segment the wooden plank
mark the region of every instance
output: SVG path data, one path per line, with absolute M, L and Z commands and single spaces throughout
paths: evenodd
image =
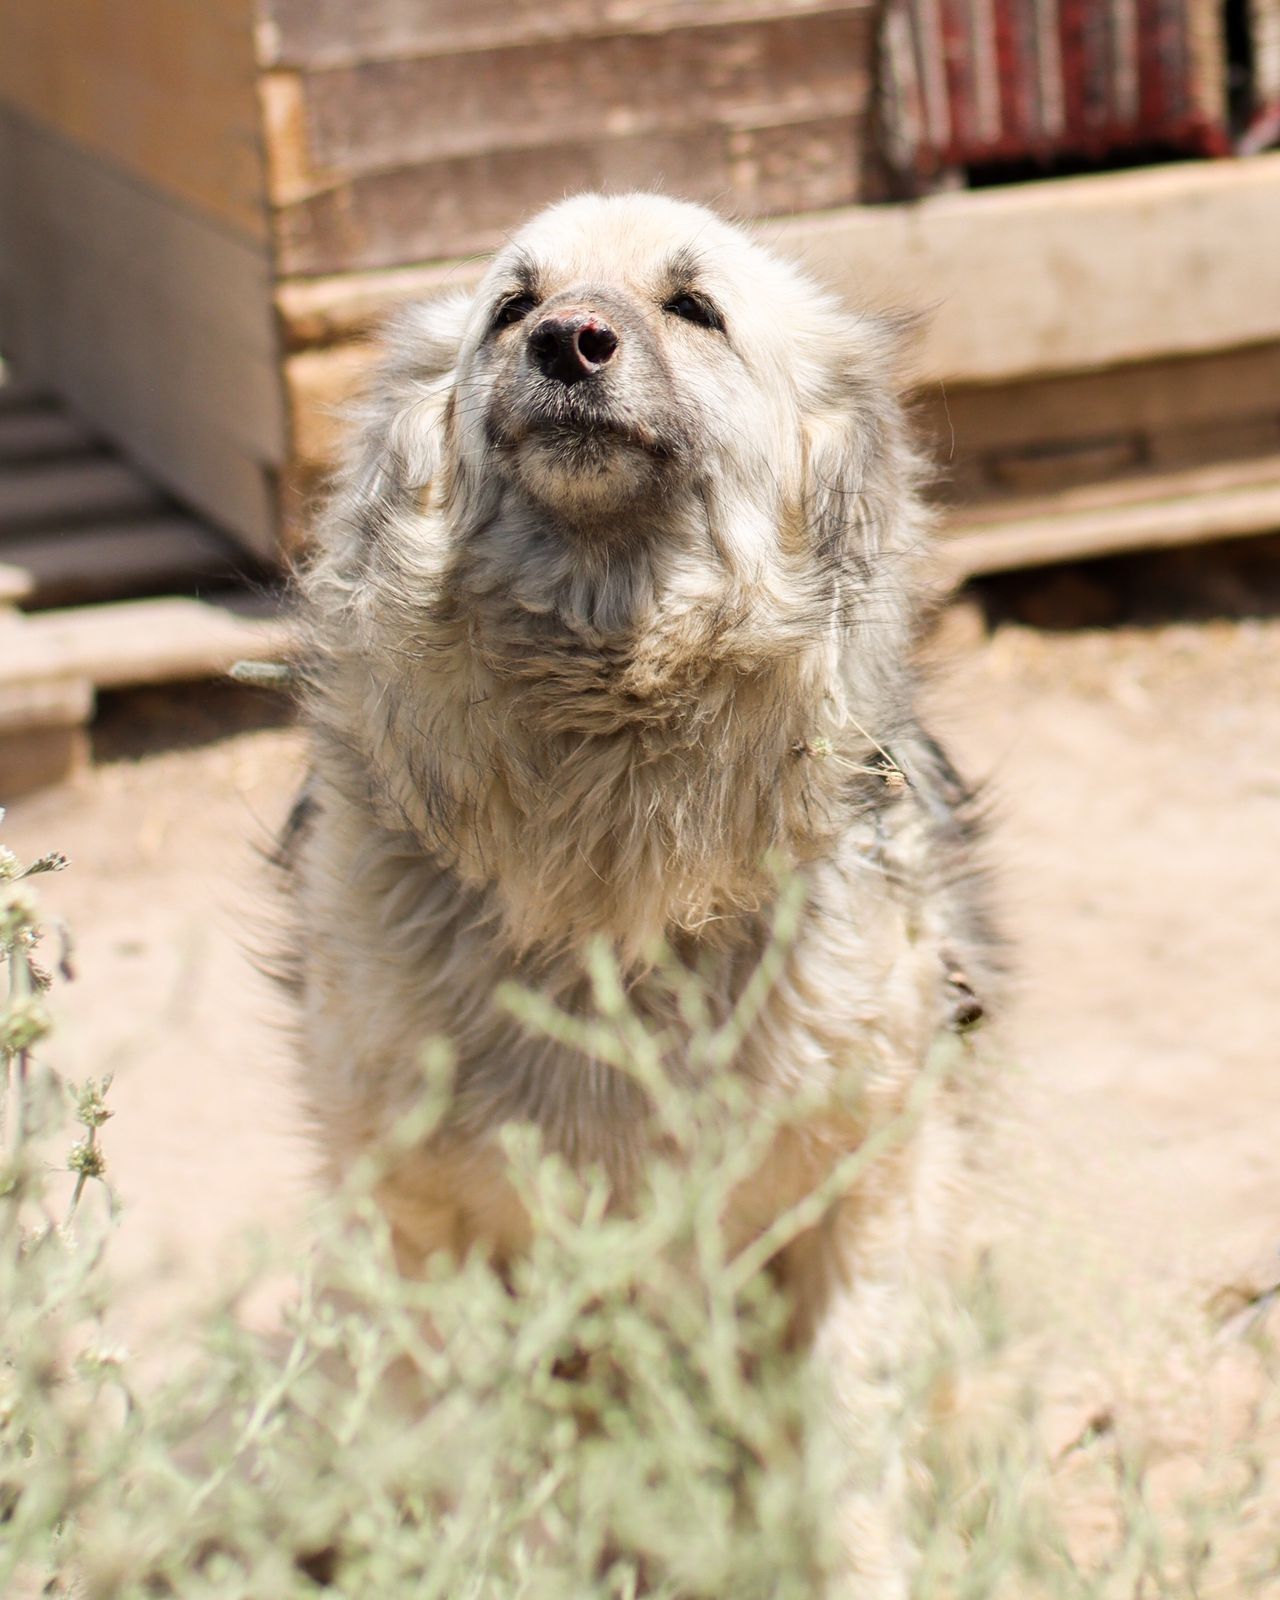
M 1094 491 L 1087 497 L 1063 494 L 1050 503 L 1029 503 L 1021 510 L 1004 506 L 993 516 L 988 508 L 976 508 L 951 519 L 939 553 L 943 567 L 955 576 L 1111 554 L 1130 549 L 1171 546 L 1280 530 L 1280 456 L 1263 463 L 1239 464 L 1239 471 L 1222 467 L 1161 475 L 1110 486 L 1111 494 Z
M 0 536 L 40 528 L 68 527 L 94 520 L 142 515 L 157 510 L 164 501 L 148 481 L 123 462 L 108 458 L 86 457 L 81 459 L 7 469 L 0 479 Z
M 66 675 L 82 677 L 100 689 L 221 676 L 240 658 L 275 659 L 289 647 L 288 626 L 276 615 L 248 615 L 217 601 L 165 597 L 38 613 L 25 621 L 25 630 L 45 658 L 58 661 Z
M 11 569 L 21 569 L 28 579 L 30 602 L 46 607 L 113 600 L 163 589 L 172 590 L 227 580 L 244 567 L 244 559 L 226 538 L 192 519 L 170 516 L 139 521 L 90 526 L 0 541 L 0 555 Z
M 609 139 L 530 150 L 504 150 L 417 167 L 365 175 L 345 185 L 276 212 L 278 272 L 284 277 L 383 267 L 492 249 L 503 241 L 516 221 L 554 200 L 587 187 L 617 191 L 655 186 L 744 215 L 774 214 L 798 205 L 820 207 L 843 205 L 863 191 L 862 151 L 865 130 L 860 119 L 853 116 L 770 128 L 736 129 L 722 127 L 675 134 Z
M 363 173 L 412 167 L 492 152 L 609 140 L 659 137 L 729 128 L 752 129 L 861 115 L 868 107 L 872 42 L 866 0 L 836 10 L 725 27 L 684 28 L 668 34 L 620 34 L 595 39 L 510 46 L 454 56 L 378 62 L 291 77 L 272 74 L 261 84 L 266 103 L 282 97 L 289 110 L 266 115 L 275 140 L 301 135 L 306 145 L 272 157 L 272 200 L 284 205 Z
M 945 444 L 953 438 L 958 452 L 1046 445 L 1108 434 L 1127 429 L 1153 436 L 1174 429 L 1249 418 L 1280 410 L 1280 342 L 1077 374 L 1037 378 L 1011 384 L 949 386 L 920 394 L 916 412 L 925 432 Z M 318 314 L 303 303 L 302 314 L 314 327 Z
M 276 306 L 286 350 L 298 350 L 362 339 L 374 331 L 396 306 L 412 301 L 429 299 L 459 289 L 472 290 L 483 275 L 484 263 L 471 259 L 320 277 L 284 279 L 276 287 Z
M 322 466 L 335 462 L 347 425 L 345 417 L 376 357 L 377 347 L 371 344 L 349 343 L 328 349 L 303 351 L 288 357 L 285 368 L 285 382 L 290 404 L 291 432 L 295 462 Z
M 347 0 L 265 0 L 258 36 L 259 62 L 264 66 L 321 68 L 487 48 L 502 44 L 564 39 L 576 36 L 599 37 L 619 33 L 662 33 L 694 26 L 721 26 L 848 9 L 829 0 L 554 0 L 435 0 L 428 6 L 420 0 L 364 0 L 356 7 Z
M 15 408 L 0 412 L 0 465 L 28 462 L 87 452 L 93 445 L 92 436 L 78 423 L 64 412 L 53 408 Z
M 252 0 L 69 0 L 0 0 L 0 98 L 87 150 L 99 154 L 175 198 L 255 239 L 266 240 L 267 230 L 257 108 Z
M 798 257 L 838 290 L 864 304 L 938 308 L 920 343 L 920 377 L 996 382 L 1265 342 L 1280 338 L 1280 295 L 1274 265 L 1280 257 L 1280 159 L 1280 153 L 1231 162 L 1191 163 L 935 196 L 907 205 L 845 210 L 824 216 L 791 218 L 760 229 L 763 236 Z

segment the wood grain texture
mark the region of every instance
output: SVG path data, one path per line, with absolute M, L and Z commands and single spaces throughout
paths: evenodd
M 175 198 L 255 239 L 267 235 L 254 58 L 253 0 L 0 0 L 0 100 Z
M 1103 436 L 1123 429 L 1152 434 L 1280 412 L 1280 343 L 1274 343 L 1112 368 L 1105 371 L 1033 379 L 1011 384 L 930 386 L 918 396 L 916 410 L 921 429 L 944 449 L 965 453 L 1000 448 L 1028 447 Z
M 940 556 L 949 573 L 957 576 L 1110 554 L 1137 548 L 1169 546 L 1280 531 L 1280 455 L 1260 460 L 1143 476 L 1027 502 L 975 507 L 950 517 Z
M 927 328 L 917 356 L 918 385 L 929 424 L 944 442 L 949 436 L 945 406 L 954 396 L 957 424 L 969 446 L 1028 444 L 1133 426 L 1149 431 L 1221 415 L 1253 415 L 1269 409 L 1280 392 L 1280 297 L 1272 262 L 1280 257 L 1280 161 L 1280 154 L 1238 163 L 1190 164 L 960 194 L 904 204 L 841 208 L 824 216 L 758 221 L 756 233 L 781 253 L 798 257 L 852 303 L 927 308 Z M 280 282 L 276 300 L 287 343 L 295 347 L 365 336 L 398 304 L 478 282 L 482 261 L 453 260 Z M 929 388 L 940 381 L 968 386 L 943 397 Z M 458 224 L 454 213 L 441 216 L 441 228 Z
M 516 223 L 544 205 L 581 189 L 659 189 L 749 217 L 778 213 L 798 205 L 821 208 L 843 205 L 862 192 L 862 121 L 853 117 L 756 129 L 712 128 L 677 134 L 601 140 L 529 150 L 504 150 L 419 167 L 370 174 L 277 212 L 277 258 L 281 277 L 333 274 L 487 251 L 496 247 Z
M 292 174 L 301 189 L 281 192 L 279 173 L 273 180 L 272 200 L 282 204 L 369 172 L 414 167 L 491 152 L 673 135 L 695 130 L 763 128 L 863 114 L 869 99 L 871 41 L 868 9 L 860 5 L 829 13 L 722 27 L 693 27 L 662 34 L 627 34 L 367 64 L 266 81 L 264 93 L 296 98 L 305 136 L 305 171 Z
M 914 203 L 795 218 L 760 230 L 849 297 L 870 304 L 937 307 L 920 345 L 919 376 L 992 383 L 1273 341 L 1280 337 L 1280 297 L 1274 264 L 1280 257 L 1280 153 L 1231 162 L 1181 164 L 930 197 Z
M 417 0 L 362 0 L 358 6 L 347 0 L 263 0 L 263 19 L 258 30 L 259 59 L 263 66 L 328 67 L 488 48 L 496 45 L 557 40 L 576 36 L 597 38 L 618 33 L 662 33 L 677 29 L 849 11 L 850 5 L 829 0 L 550 0 Z

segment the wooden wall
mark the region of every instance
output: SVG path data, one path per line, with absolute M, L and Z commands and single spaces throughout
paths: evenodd
M 0 347 L 24 381 L 60 394 L 95 431 L 122 447 L 163 485 L 263 555 L 276 549 L 278 519 L 275 482 L 289 451 L 281 387 L 254 46 L 252 0 L 0 0 Z
M 690 0 L 649 6 L 637 0 L 482 0 L 416 4 L 409 0 L 261 0 L 262 90 L 280 277 L 386 267 L 489 249 L 519 219 L 564 194 L 588 187 L 660 187 L 749 216 L 837 206 L 865 197 L 874 7 L 870 0 Z
M 241 234 L 265 241 L 268 223 L 263 205 L 260 125 L 256 97 L 252 0 L 0 0 L 0 102 L 113 166 Z

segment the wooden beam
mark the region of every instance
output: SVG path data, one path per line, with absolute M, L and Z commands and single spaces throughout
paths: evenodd
M 642 138 L 656 140 L 696 132 L 710 144 L 720 129 L 754 130 L 864 115 L 869 102 L 872 6 L 865 0 L 847 2 L 809 14 L 774 16 L 736 24 L 684 28 L 658 35 L 640 32 L 524 43 L 506 41 L 464 56 L 431 54 L 311 72 L 268 74 L 262 82 L 269 147 L 281 138 L 295 145 L 283 158 L 269 150 L 272 203 L 283 206 L 369 173 L 433 165 L 466 157 Z M 273 112 L 276 98 L 288 109 Z
M 669 191 L 748 216 L 774 215 L 794 209 L 842 206 L 865 193 L 866 110 L 757 126 L 695 126 L 662 132 L 571 139 L 563 143 L 479 151 L 419 165 L 369 171 L 328 186 L 276 209 L 277 261 L 282 277 L 370 269 L 494 249 L 520 219 L 554 200 L 585 188 L 618 192 L 660 184 Z
M 959 576 L 1112 554 L 1131 549 L 1169 546 L 1280 531 L 1280 455 L 1264 459 L 1139 477 L 1054 496 L 969 509 L 950 517 L 940 549 L 940 559 L 948 573 Z
M 259 60 L 264 67 L 293 66 L 315 69 L 477 50 L 508 44 L 558 40 L 573 37 L 596 39 L 615 34 L 662 34 L 694 26 L 715 27 L 848 10 L 847 2 L 828 0 L 553 0 L 435 0 L 428 6 L 417 0 L 364 0 L 354 7 L 349 0 L 263 0 L 264 19 L 258 30 Z
M 215 601 L 167 597 L 36 613 L 24 621 L 24 633 L 39 658 L 57 664 L 61 676 L 82 678 L 102 690 L 141 684 L 222 676 L 239 658 L 274 659 L 289 647 L 288 625 L 277 616 L 247 614 Z
M 1280 153 L 1243 160 L 1181 164 L 934 196 L 910 204 L 856 209 L 759 225 L 759 235 L 796 257 L 856 304 L 934 309 L 917 356 L 921 378 L 993 383 L 1266 342 L 1280 338 L 1280 300 L 1274 263 L 1280 259 Z

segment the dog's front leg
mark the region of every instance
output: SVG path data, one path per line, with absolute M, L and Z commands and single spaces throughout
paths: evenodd
M 881 1201 L 872 1205 L 856 1193 L 840 1203 L 820 1226 L 791 1245 L 778 1265 L 795 1309 L 797 1337 L 819 1369 L 833 1437 L 842 1456 L 837 1507 L 839 1560 L 830 1600 L 906 1600 L 915 1561 L 907 1530 L 907 1483 L 901 1366 L 912 1337 L 910 1229 L 905 1207 Z

